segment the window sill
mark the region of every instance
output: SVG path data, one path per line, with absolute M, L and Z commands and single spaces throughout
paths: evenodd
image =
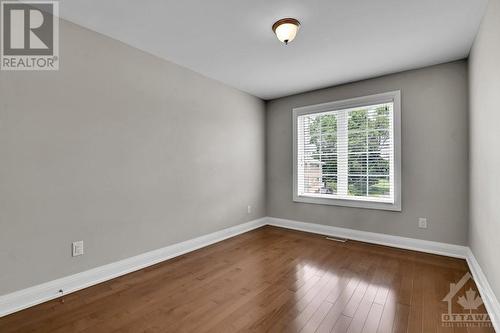
M 313 204 L 341 206 L 350 207 L 370 209 L 380 210 L 397 211 L 401 211 L 401 203 L 397 199 L 395 203 L 389 202 L 382 202 L 361 200 L 339 199 L 317 197 L 313 196 L 295 195 L 293 199 L 294 202 L 309 203 Z

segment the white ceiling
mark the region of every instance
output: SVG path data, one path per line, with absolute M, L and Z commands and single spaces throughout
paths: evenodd
M 319 88 L 459 59 L 467 57 L 488 0 L 222 0 L 61 0 L 60 11 L 63 18 L 188 68 L 264 99 L 270 99 Z M 303 24 L 295 41 L 286 47 L 276 39 L 271 29 L 273 22 L 284 17 L 296 17 Z

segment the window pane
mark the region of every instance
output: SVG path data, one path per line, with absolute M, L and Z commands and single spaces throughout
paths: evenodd
M 349 112 L 348 129 L 351 130 L 364 130 L 366 129 L 367 119 L 367 110 L 361 109 L 360 110 L 356 110 Z
M 320 134 L 311 134 L 313 135 L 309 135 L 305 136 L 306 140 L 305 140 L 307 144 L 304 147 L 304 149 L 305 153 L 318 154 L 320 153 L 320 143 L 321 139 L 319 135 Z
M 335 140 L 331 134 L 322 137 L 321 146 L 321 153 L 326 154 L 333 154 L 337 153 L 337 145 L 336 138 L 335 136 Z
M 367 150 L 367 136 L 366 132 L 362 131 L 364 132 L 349 132 L 348 135 L 348 151 L 349 153 L 354 152 L 366 152 Z
M 306 133 L 310 139 L 308 140 L 311 147 L 304 147 L 317 154 L 324 153 L 337 153 L 337 126 L 336 115 L 332 114 L 328 114 L 311 118 L 307 126 Z
M 379 152 L 375 153 L 371 153 L 369 154 L 368 165 L 368 174 L 371 175 L 389 175 L 390 169 L 390 165 L 389 156 L 385 155 Z
M 362 104 L 358 106 L 341 109 L 337 108 L 339 104 L 332 104 L 332 109 L 315 107 L 298 111 L 296 132 L 297 142 L 297 171 L 295 175 L 297 192 L 299 196 L 309 197 L 305 201 L 318 199 L 318 203 L 327 203 L 320 198 L 348 199 L 362 201 L 371 201 L 389 203 L 399 191 L 390 182 L 400 176 L 394 170 L 393 124 L 393 103 L 386 103 L 386 97 L 380 97 L 381 102 L 377 102 L 378 97 L 373 99 L 374 103 L 370 105 Z M 365 103 L 371 99 L 367 98 L 360 103 Z M 347 105 L 353 105 L 350 100 Z M 395 133 L 400 130 L 394 128 Z
M 336 132 L 337 128 L 337 123 L 336 116 L 333 114 L 328 114 L 320 116 L 321 120 L 321 124 L 322 132 L 325 134 Z
M 320 190 L 322 194 L 336 194 L 337 192 L 337 176 L 323 176 L 323 186 L 321 190 Z
M 322 188 L 322 175 L 319 161 L 310 160 L 304 164 L 304 193 L 320 193 L 320 189 Z
M 349 176 L 348 179 L 348 194 L 352 196 L 366 196 L 367 194 L 367 177 L 365 176 Z
M 337 174 L 337 155 L 323 155 L 322 158 L 321 162 L 322 166 L 322 170 L 323 174 Z
M 321 125 L 322 151 L 324 153 L 337 153 L 337 123 L 336 116 L 332 114 L 327 115 L 322 115 L 320 121 Z
M 369 196 L 378 197 L 389 197 L 390 195 L 390 186 L 389 177 L 369 177 L 369 191 L 368 189 Z
M 390 117 L 389 116 L 389 106 L 386 105 L 370 110 L 370 111 L 368 115 L 367 125 L 368 129 L 385 129 L 389 128 Z
M 367 172 L 367 154 L 365 153 L 361 153 L 357 154 L 349 154 L 348 157 L 348 173 L 349 175 L 353 174 L 360 175 L 358 174 L 365 175 Z
M 382 151 L 382 150 L 390 148 L 390 142 L 391 144 L 390 138 L 390 134 L 389 130 L 374 130 L 368 132 L 368 147 L 370 151 Z

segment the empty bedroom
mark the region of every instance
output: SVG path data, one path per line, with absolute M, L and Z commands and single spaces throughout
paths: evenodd
M 251 1 L 153 0 L 0 0 L 0 332 L 107 332 L 346 332 L 465 333 L 500 332 L 500 128 L 500 0 L 255 0 Z

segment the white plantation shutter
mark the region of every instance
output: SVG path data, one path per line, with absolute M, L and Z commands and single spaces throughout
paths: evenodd
M 316 203 L 336 204 L 372 208 L 400 210 L 400 172 L 399 168 L 400 116 L 399 91 L 350 100 L 294 109 L 294 200 Z

